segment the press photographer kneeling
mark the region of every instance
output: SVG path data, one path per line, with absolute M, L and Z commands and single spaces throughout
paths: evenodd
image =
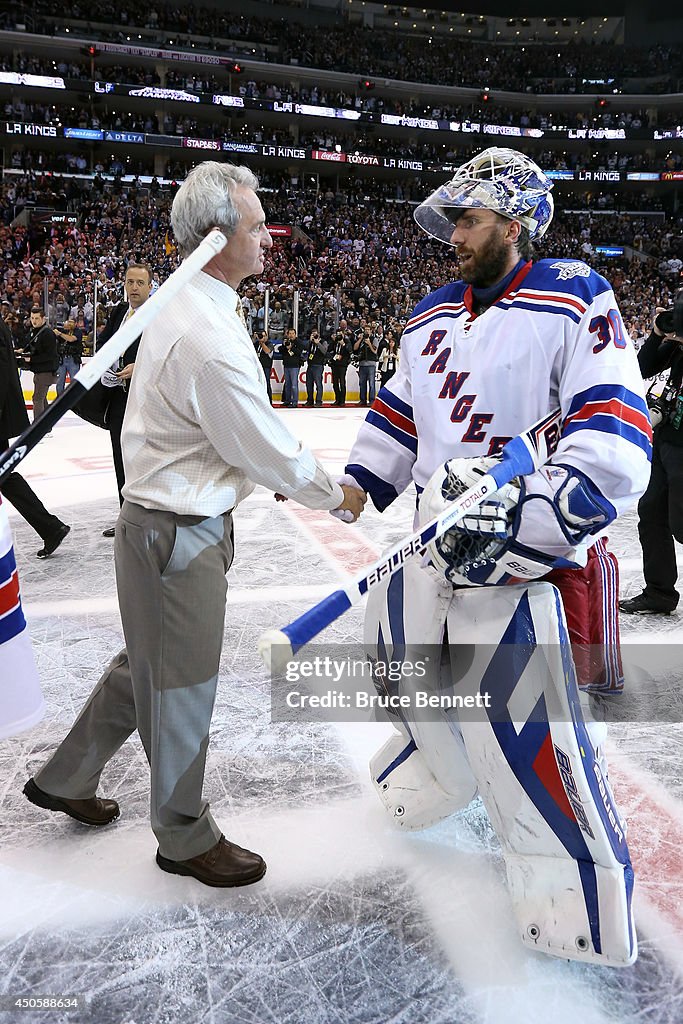
M 650 378 L 670 369 L 669 376 L 660 395 L 647 394 L 654 434 L 652 466 L 649 484 L 638 505 L 639 522 L 638 527 L 643 556 L 644 589 L 641 594 L 620 602 L 619 607 L 625 613 L 646 613 L 668 615 L 677 607 L 679 596 L 676 586 L 678 572 L 675 553 L 674 540 L 683 542 L 683 288 L 677 293 L 672 309 L 657 311 L 652 332 L 638 353 L 638 361 L 643 378 Z

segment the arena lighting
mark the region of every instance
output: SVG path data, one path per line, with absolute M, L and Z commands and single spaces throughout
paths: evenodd
M 375 89 L 375 81 L 368 79 L 364 79 L 359 81 L 359 86 L 362 90 L 369 91 Z
M 100 50 L 93 44 L 91 44 L 86 47 L 82 47 L 80 52 L 85 56 L 88 56 L 92 58 L 95 58 L 99 56 Z
M 485 90 L 481 93 L 480 98 L 481 102 L 486 103 L 490 102 L 491 98 L 490 90 Z

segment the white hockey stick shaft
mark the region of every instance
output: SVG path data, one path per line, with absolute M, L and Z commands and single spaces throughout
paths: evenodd
M 333 592 L 312 608 L 283 628 L 267 630 L 258 641 L 259 653 L 267 666 L 282 665 L 285 660 L 316 636 L 371 590 L 403 566 L 407 559 L 424 552 L 428 543 L 454 526 L 491 494 L 516 477 L 528 475 L 547 461 L 555 450 L 560 436 L 561 410 L 557 409 L 545 416 L 523 433 L 509 441 L 502 450 L 500 462 L 473 487 L 466 491 L 449 505 L 448 509 L 433 519 L 418 531 L 397 544 L 349 584 Z
M 216 255 L 224 248 L 228 238 L 219 230 L 214 228 L 196 248 L 145 303 L 136 310 L 134 317 L 128 319 L 99 351 L 76 374 L 69 386 L 17 440 L 0 458 L 0 482 L 15 469 L 28 453 L 65 413 L 75 405 L 155 318 L 169 301 Z

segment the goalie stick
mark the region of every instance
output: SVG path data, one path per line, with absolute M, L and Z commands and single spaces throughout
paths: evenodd
M 400 542 L 365 570 L 363 574 L 343 587 L 334 591 L 313 607 L 281 629 L 271 629 L 264 632 L 258 640 L 258 652 L 269 670 L 279 673 L 291 656 L 356 603 L 370 590 L 403 566 L 407 559 L 424 552 L 428 543 L 452 528 L 487 497 L 517 476 L 528 475 L 546 462 L 555 450 L 559 441 L 561 412 L 557 409 L 548 414 L 505 445 L 501 453 L 501 461 L 474 486 L 470 488 L 454 501 L 448 509 L 432 519 L 421 529 Z
M 227 242 L 226 236 L 219 229 L 213 229 L 196 248 L 145 303 L 136 310 L 134 317 L 128 319 L 99 351 L 77 373 L 66 390 L 28 427 L 0 458 L 0 484 L 52 428 L 83 396 L 101 377 L 104 372 L 113 364 L 187 282 L 197 274 L 209 261 L 223 249 Z

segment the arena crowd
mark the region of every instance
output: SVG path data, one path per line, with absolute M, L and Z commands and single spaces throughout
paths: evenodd
M 395 182 L 366 195 L 368 180 L 347 180 L 345 191 L 308 192 L 285 185 L 281 176 L 263 176 L 268 222 L 292 227 L 292 238 L 276 240 L 263 278 L 243 292 L 252 331 L 263 326 L 266 287 L 273 316 L 279 303 L 278 331 L 292 326 L 294 292 L 300 294 L 299 334 L 316 327 L 328 338 L 343 318 L 355 329 L 400 333 L 410 311 L 423 295 L 458 277 L 457 263 L 414 225 L 411 202 L 397 200 Z M 0 299 L 12 316 L 18 344 L 31 305 L 47 303 L 49 320 L 54 324 L 72 318 L 91 331 L 97 280 L 98 322 L 101 326 L 111 305 L 120 300 L 124 269 L 131 259 L 149 264 L 158 283 L 174 269 L 178 259 L 169 225 L 172 190 L 95 179 L 90 181 L 30 174 L 7 176 L 0 191 Z M 680 220 L 613 211 L 601 213 L 581 208 L 570 213 L 558 212 L 550 236 L 539 245 L 537 254 L 583 259 L 612 281 L 629 333 L 636 339 L 646 333 L 656 306 L 667 306 L 678 283 L 683 238 Z M 10 224 L 26 203 L 74 212 L 74 223 L 33 223 L 29 228 Z M 628 245 L 635 253 L 632 259 L 606 257 L 595 249 L 597 245 Z M 415 187 L 413 202 L 421 197 Z
M 529 46 L 499 45 L 474 38 L 457 38 L 451 35 L 430 35 L 427 24 L 421 33 L 411 31 L 407 21 L 392 29 L 364 26 L 340 18 L 333 26 L 303 24 L 297 21 L 295 12 L 286 20 L 193 5 L 187 7 L 157 2 L 144 11 L 120 0 L 98 3 L 95 14 L 77 0 L 59 4 L 56 0 L 36 0 L 28 10 L 16 5 L 32 31 L 50 35 L 63 35 L 66 27 L 81 24 L 93 39 L 126 42 L 134 29 L 146 29 L 145 41 L 172 46 L 191 46 L 197 40 L 203 47 L 281 64 L 293 64 L 396 79 L 450 85 L 461 85 L 535 93 L 577 93 L 595 90 L 594 80 L 608 81 L 613 89 L 629 78 L 644 79 L 640 92 L 663 93 L 678 91 L 683 63 L 683 49 L 677 45 L 621 46 L 617 73 L 611 42 L 535 43 Z M 556 68 L 556 74 L 549 77 L 548 68 Z

